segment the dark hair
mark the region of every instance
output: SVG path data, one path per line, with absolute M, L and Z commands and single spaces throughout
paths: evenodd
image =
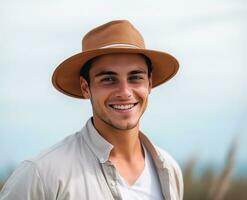
M 95 58 L 93 58 L 89 60 L 84 64 L 80 70 L 80 76 L 81 76 L 86 80 L 89 85 L 90 83 L 89 70 L 90 70 L 93 60 L 97 58 L 96 56 Z M 139 54 L 144 58 L 148 68 L 148 77 L 150 77 L 153 70 L 153 68 L 151 60 L 146 56 L 142 54 Z

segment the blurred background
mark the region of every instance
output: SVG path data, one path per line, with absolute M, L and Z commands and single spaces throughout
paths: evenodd
M 111 20 L 120 19 L 128 19 L 140 30 L 148 48 L 167 52 L 175 56 L 180 64 L 180 69 L 177 75 L 165 84 L 153 90 L 150 96 L 149 106 L 143 117 L 141 126 L 143 131 L 158 145 L 169 152 L 179 163 L 184 171 L 185 187 L 185 199 L 247 199 L 247 95 L 246 91 L 247 81 L 247 38 L 247 2 L 243 0 L 196 0 L 178 1 L 156 0 L 152 1 L 138 0 L 112 1 L 52 0 L 34 1 L 0 0 L 0 69 L 1 73 L 0 86 L 0 188 L 11 173 L 22 160 L 32 157 L 67 136 L 80 129 L 92 114 L 89 102 L 64 96 L 55 90 L 51 83 L 51 77 L 56 66 L 65 59 L 81 51 L 81 39 L 86 32 L 95 27 Z

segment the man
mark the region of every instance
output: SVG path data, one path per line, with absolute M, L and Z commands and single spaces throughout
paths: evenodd
M 145 49 L 144 41 L 141 35 L 129 21 L 119 20 L 107 23 L 92 30 L 83 37 L 83 51 L 69 58 L 59 65 L 53 75 L 52 82 L 56 89 L 65 94 L 76 98 L 90 99 L 92 107 L 93 116 L 80 131 L 66 138 L 61 142 L 34 158 L 23 162 L 6 183 L 0 195 L 0 200 L 50 200 L 109 199 L 125 200 L 138 199 L 143 200 L 166 199 L 181 200 L 183 196 L 183 184 L 181 170 L 173 159 L 164 151 L 153 145 L 149 140 L 139 129 L 139 121 L 147 106 L 149 93 L 152 87 L 157 86 L 171 78 L 177 72 L 178 66 L 176 59 L 166 53 Z

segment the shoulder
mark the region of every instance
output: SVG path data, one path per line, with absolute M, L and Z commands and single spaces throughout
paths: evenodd
M 77 132 L 75 133 L 70 135 L 66 137 L 52 146 L 44 150 L 37 155 L 33 157 L 29 158 L 24 161 L 26 167 L 31 168 L 29 167 L 35 168 L 35 169 L 39 174 L 41 178 L 46 176 L 45 180 L 49 180 L 51 182 L 62 176 L 64 176 L 69 173 L 69 171 L 74 167 L 72 166 L 76 166 L 78 158 L 80 155 L 82 151 L 82 136 L 81 132 Z
M 155 148 L 159 156 L 161 156 L 161 157 L 164 161 L 165 163 L 171 167 L 176 171 L 181 172 L 181 168 L 179 166 L 177 162 L 168 152 L 161 148 L 155 145 Z
M 179 195 L 181 198 L 182 200 L 184 188 L 183 179 L 182 171 L 176 160 L 166 151 L 163 149 L 155 145 L 155 148 L 160 158 L 161 159 L 165 162 L 164 163 L 169 170 L 170 172 L 170 176 L 174 181 L 178 190 Z
M 81 136 L 80 132 L 77 132 L 73 134 L 68 136 L 59 142 L 52 146 L 44 150 L 34 157 L 28 158 L 27 161 L 34 163 L 37 165 L 41 164 L 39 163 L 52 162 L 55 164 L 55 163 L 60 162 L 60 160 L 64 161 L 67 159 L 72 158 L 67 155 L 69 155 L 79 151 L 80 149 L 81 143 L 81 139 L 80 141 Z
M 62 178 L 65 178 L 71 175 L 71 171 L 76 168 L 77 169 L 80 164 L 80 158 L 82 158 L 85 151 L 85 145 L 81 144 L 83 143 L 82 136 L 82 132 L 77 132 L 68 136 L 56 144 L 45 150 L 41 152 L 36 156 L 25 160 L 25 162 L 31 163 L 32 167 L 34 167 L 38 172 L 42 180 L 43 177 L 45 184 L 53 184 Z

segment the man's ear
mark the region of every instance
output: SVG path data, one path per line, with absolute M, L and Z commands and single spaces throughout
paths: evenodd
M 80 78 L 80 86 L 82 93 L 82 94 L 85 99 L 90 99 L 91 97 L 91 96 L 88 83 L 87 82 L 81 75 Z

